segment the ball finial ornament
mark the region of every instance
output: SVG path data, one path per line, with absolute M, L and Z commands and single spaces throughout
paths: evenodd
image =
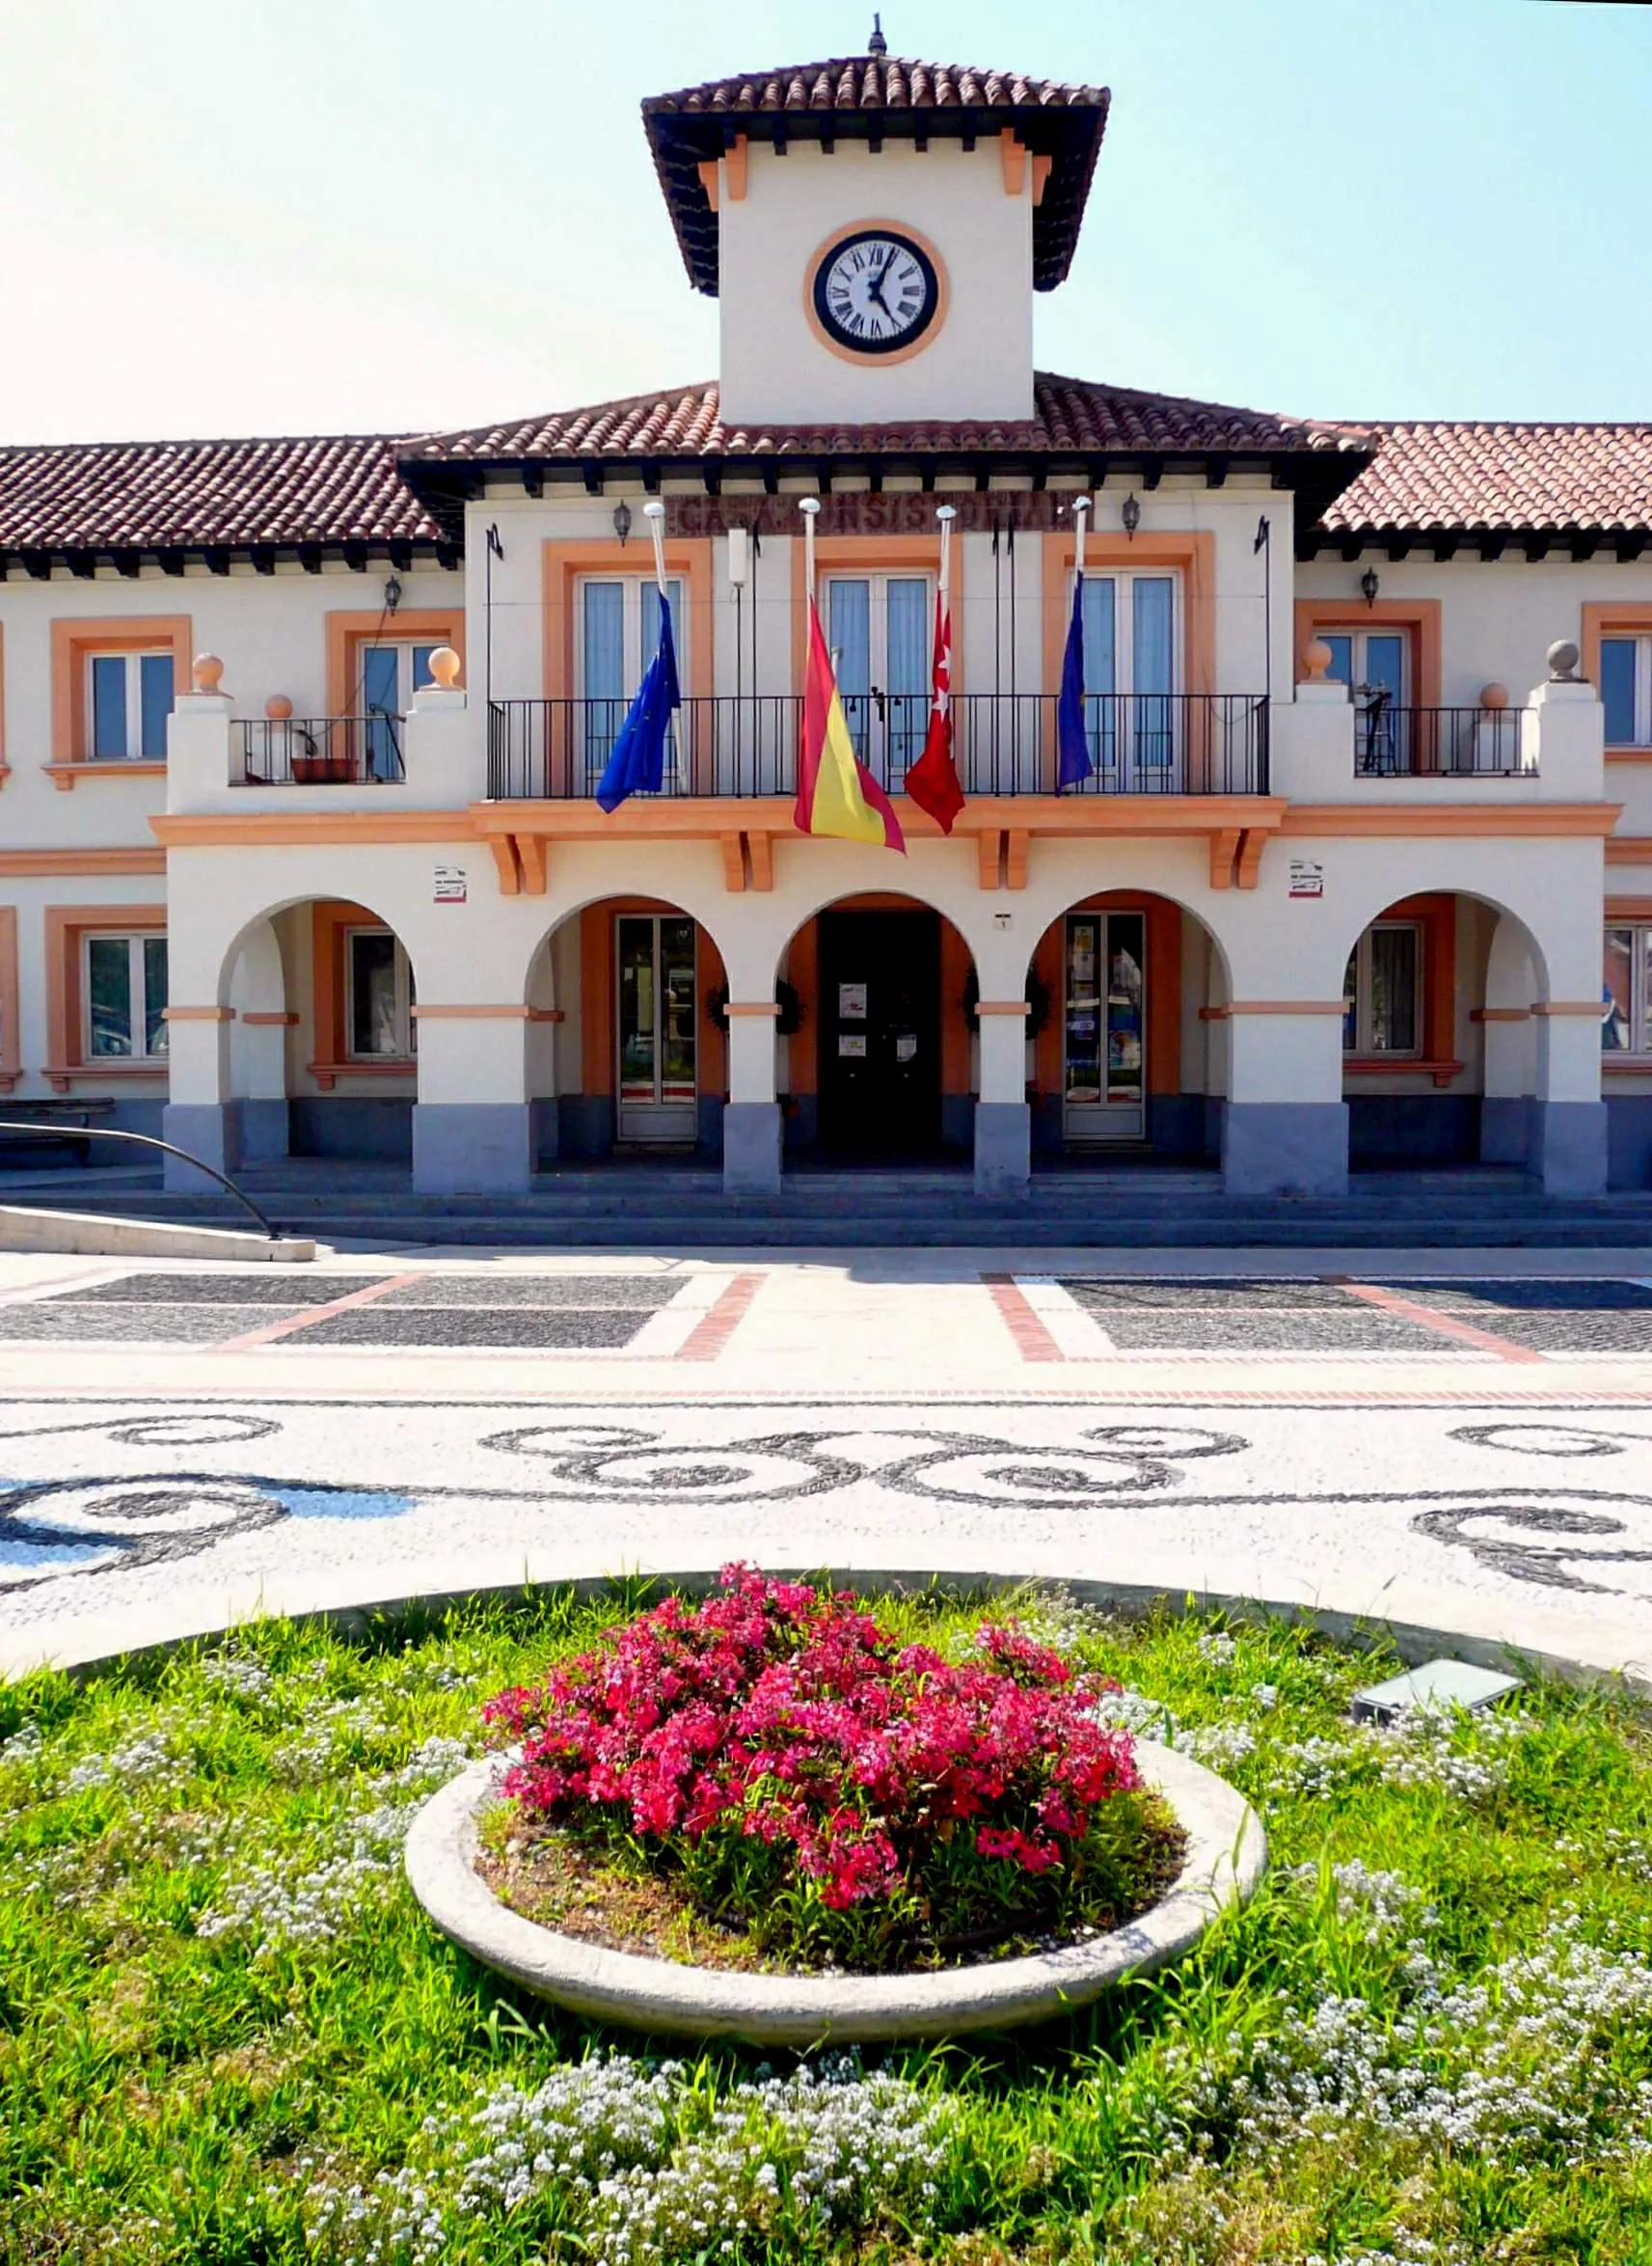
M 203 653 L 195 658 L 192 670 L 194 686 L 197 693 L 204 695 L 217 695 L 221 692 L 225 664 L 218 656 Z
M 1495 681 L 1482 686 L 1479 696 L 1479 705 L 1482 710 L 1501 711 L 1507 708 L 1510 696 L 1506 686 Z
M 430 654 L 428 664 L 432 679 L 441 690 L 449 691 L 456 689 L 462 666 L 460 655 L 450 646 L 443 645 L 435 648 Z
M 1556 682 L 1578 682 L 1577 671 L 1580 655 L 1578 645 L 1568 641 L 1560 641 L 1548 647 L 1546 658 L 1550 672 L 1550 680 Z
M 1307 682 L 1314 683 L 1324 683 L 1333 658 L 1332 648 L 1324 640 L 1316 638 L 1309 642 L 1305 648 L 1303 657 L 1308 672 Z
M 268 720 L 282 722 L 289 721 L 293 713 L 293 704 L 289 696 L 282 695 L 273 695 L 266 700 L 264 713 Z

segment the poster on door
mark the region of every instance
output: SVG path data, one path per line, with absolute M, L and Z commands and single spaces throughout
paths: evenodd
M 868 1010 L 868 986 L 864 983 L 840 983 L 838 987 L 838 1015 L 840 1021 L 865 1021 Z

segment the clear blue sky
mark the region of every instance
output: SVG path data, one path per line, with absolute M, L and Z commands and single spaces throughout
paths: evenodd
M 661 0 L 0 0 L 0 441 L 285 431 L 415 430 L 541 411 L 711 375 L 716 366 L 716 306 L 687 288 L 636 115 L 641 96 L 709 76 L 864 48 L 869 7 Z M 891 0 L 884 21 L 892 51 L 1110 84 L 1115 106 L 1070 281 L 1037 304 L 1043 368 L 1262 407 L 1356 416 L 1651 418 L 1652 9 L 1592 0 Z

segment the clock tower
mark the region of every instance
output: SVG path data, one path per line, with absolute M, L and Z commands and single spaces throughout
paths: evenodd
M 876 31 L 868 54 L 727 79 L 651 99 L 642 108 L 690 279 L 720 301 L 720 412 L 725 426 L 1013 423 L 1033 417 L 1032 293 L 1062 282 L 1070 265 L 1107 115 L 1107 91 L 888 57 Z

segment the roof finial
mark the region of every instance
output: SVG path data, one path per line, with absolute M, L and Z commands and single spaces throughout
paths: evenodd
M 873 30 L 868 41 L 868 52 L 872 55 L 881 56 L 887 53 L 887 42 L 881 31 L 880 13 L 875 13 Z

